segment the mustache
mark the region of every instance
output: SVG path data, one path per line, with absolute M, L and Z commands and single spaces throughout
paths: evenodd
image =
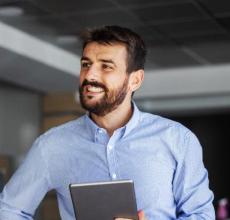
M 86 79 L 85 81 L 84 79 L 84 83 L 83 81 L 81 88 L 83 88 L 83 87 L 88 85 L 96 87 L 100 88 L 99 87 L 104 89 L 104 91 L 108 91 L 107 87 L 103 84 L 95 81 L 91 82 Z

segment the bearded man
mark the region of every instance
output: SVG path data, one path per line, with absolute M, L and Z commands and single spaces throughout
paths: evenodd
M 0 211 L 0 219 L 31 219 L 37 207 L 48 191 L 52 189 L 56 189 L 60 213 L 63 220 L 73 220 L 75 217 L 68 184 L 75 183 L 108 181 L 130 179 L 134 181 L 139 219 L 160 220 L 175 219 L 186 220 L 215 219 L 214 209 L 212 204 L 213 194 L 209 187 L 208 174 L 202 160 L 202 149 L 195 135 L 181 124 L 152 114 L 141 112 L 132 100 L 133 93 L 141 86 L 144 78 L 144 66 L 147 54 L 147 46 L 140 36 L 126 28 L 115 26 L 105 26 L 85 32 L 82 36 L 83 42 L 83 51 L 81 60 L 80 83 L 79 91 L 81 104 L 87 111 L 85 116 L 50 130 L 36 140 L 24 161 L 4 189 L 0 197 L 1 204 Z

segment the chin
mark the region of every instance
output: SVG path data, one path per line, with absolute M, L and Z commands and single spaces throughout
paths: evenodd
M 101 97 L 87 96 L 88 97 L 84 98 L 84 101 L 87 103 L 96 103 L 101 101 L 99 100 L 103 99 Z
M 100 99 L 98 100 L 99 99 L 95 100 L 94 97 L 88 97 L 88 98 L 83 100 L 84 105 L 88 107 L 92 107 L 96 105 L 96 104 L 100 102 Z

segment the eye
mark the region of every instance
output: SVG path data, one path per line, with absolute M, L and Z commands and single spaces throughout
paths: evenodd
M 112 67 L 105 64 L 103 64 L 103 68 L 106 69 L 114 69 Z
M 82 67 L 90 67 L 90 63 L 82 63 Z

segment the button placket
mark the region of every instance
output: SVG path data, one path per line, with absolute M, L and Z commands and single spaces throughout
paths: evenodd
M 113 149 L 113 145 L 108 145 L 109 150 L 112 150 Z
M 104 145 L 108 145 L 107 144 L 109 140 L 109 137 L 106 132 L 102 129 L 99 128 L 96 133 L 95 137 L 96 143 Z
M 113 142 L 114 137 L 111 137 L 107 145 L 107 157 L 109 170 L 111 179 L 113 180 L 118 179 L 118 174 L 116 161 L 117 159 L 116 160 L 115 147 L 115 142 Z
M 113 179 L 116 179 L 117 175 L 115 174 L 112 175 Z

